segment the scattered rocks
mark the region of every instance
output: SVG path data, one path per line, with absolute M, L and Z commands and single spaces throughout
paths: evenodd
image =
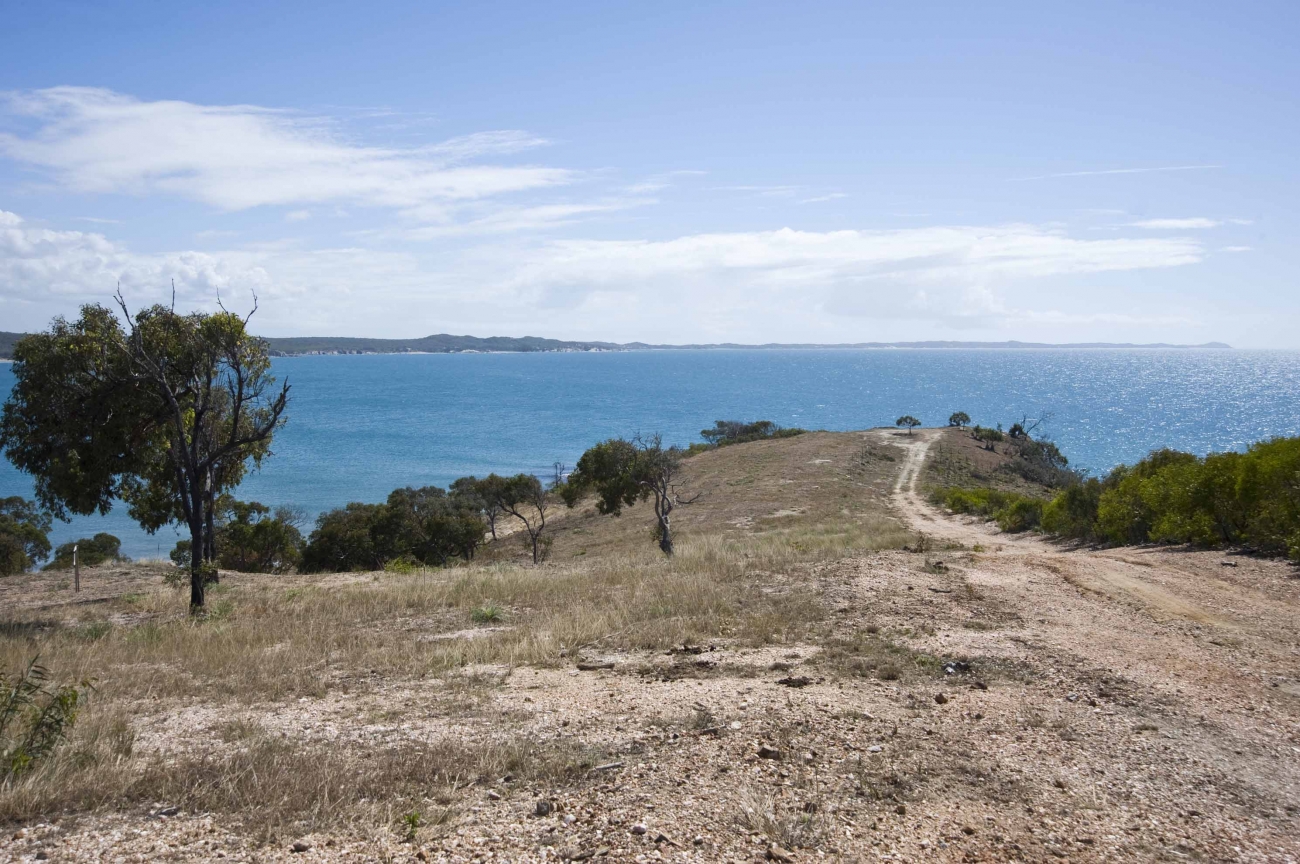
M 767 848 L 766 857 L 769 861 L 783 862 L 783 864 L 789 864 L 795 860 L 793 853 L 775 844 L 773 844 Z
M 934 695 L 934 700 L 937 704 L 942 705 L 947 704 L 949 700 L 947 696 L 944 693 L 940 692 Z
M 778 684 L 794 688 L 801 688 L 814 683 L 812 679 L 806 676 L 788 676 L 779 680 Z
M 757 750 L 758 757 L 763 759 L 780 760 L 782 755 L 780 750 L 767 744 L 760 744 Z
M 545 817 L 551 814 L 554 810 L 554 806 L 551 801 L 543 799 L 537 801 L 534 806 L 533 815 L 537 817 Z

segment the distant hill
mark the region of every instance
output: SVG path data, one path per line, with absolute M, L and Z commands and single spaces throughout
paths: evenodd
M 18 340 L 27 334 L 0 331 L 0 359 L 8 359 L 12 357 L 13 348 Z
M 619 343 L 592 341 L 569 341 L 530 336 L 518 337 L 480 337 L 440 334 L 414 339 L 380 339 L 348 337 L 268 337 L 267 341 L 273 356 L 294 356 L 324 354 L 478 353 L 495 352 L 572 352 L 713 349 L 812 349 L 861 350 L 865 349 L 936 350 L 1032 350 L 1178 349 L 1231 350 L 1231 346 L 1216 342 L 1197 345 L 1110 343 L 1081 343 L 1059 344 L 1011 341 L 995 342 L 924 341 L 916 342 L 829 344 L 803 343 L 771 343 L 752 345 L 733 343 L 666 345 L 637 342 Z M 25 333 L 0 332 L 0 359 L 11 359 L 14 345 Z
M 269 337 L 267 341 L 275 356 L 294 356 L 312 354 L 464 353 L 469 352 L 567 352 L 665 350 L 788 349 L 856 350 L 871 349 L 962 350 L 1037 350 L 1070 349 L 1093 350 L 1116 349 L 1194 349 L 1231 350 L 1231 346 L 1215 342 L 1197 345 L 1110 343 L 1086 343 L 1058 344 L 1011 341 L 1003 342 L 973 342 L 937 341 L 881 343 L 877 342 L 840 344 L 793 343 L 740 344 L 736 343 L 681 344 L 676 345 L 636 342 L 626 343 L 567 341 L 528 336 L 516 338 L 506 337 L 480 337 L 440 334 L 417 339 L 403 340 L 342 337 Z

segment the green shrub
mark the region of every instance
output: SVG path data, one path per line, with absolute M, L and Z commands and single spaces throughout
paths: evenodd
M 687 456 L 710 449 L 755 441 L 793 437 L 805 433 L 801 428 L 784 428 L 771 421 L 765 420 L 750 422 L 727 420 L 717 420 L 713 428 L 702 430 L 700 434 L 706 443 L 693 443 L 686 451 Z
M 1043 513 L 1043 529 L 1062 536 L 1102 540 L 1123 545 L 1150 542 L 1173 542 L 1209 547 L 1238 543 L 1268 554 L 1300 558 L 1300 438 L 1278 438 L 1252 445 L 1245 453 L 1227 452 L 1202 457 L 1167 449 L 1154 452 L 1132 466 L 1118 466 L 1103 482 L 1092 480 L 1059 494 Z
M 120 553 L 121 541 L 116 536 L 106 533 L 99 533 L 90 538 L 82 538 L 76 541 L 62 544 L 56 548 L 53 560 L 45 566 L 45 570 L 71 569 L 73 565 L 73 548 L 77 548 L 76 557 L 79 564 L 85 566 L 95 566 L 106 561 L 125 562 L 131 560 Z
M 0 577 L 24 572 L 49 555 L 51 547 L 47 537 L 52 521 L 50 515 L 44 512 L 34 503 L 17 496 L 0 498 Z
M 49 756 L 66 739 L 90 688 L 86 681 L 79 686 L 52 684 L 49 672 L 34 659 L 13 678 L 0 670 L 0 779 L 15 777 L 24 773 Z
M 1038 527 L 1045 502 L 1040 499 L 989 488 L 946 487 L 935 491 L 931 497 L 935 503 L 955 513 L 972 515 L 997 522 L 1002 530 L 1015 533 Z

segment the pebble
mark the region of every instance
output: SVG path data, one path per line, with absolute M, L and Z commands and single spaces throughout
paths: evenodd
M 501 800 L 501 795 L 493 790 L 489 790 L 486 796 L 489 800 L 493 801 L 497 801 Z
M 310 844 L 303 841 L 296 841 L 290 846 L 290 850 L 294 853 L 303 853 L 309 851 L 311 848 Z
M 934 699 L 936 703 L 941 705 L 945 704 L 949 701 L 947 696 L 941 692 L 935 694 Z
M 879 753 L 883 751 L 883 747 L 879 745 L 873 745 L 868 748 L 868 752 L 873 753 Z
M 631 832 L 633 834 L 639 836 L 643 835 L 647 833 L 647 828 L 644 824 L 639 823 L 632 825 Z
M 542 799 L 536 802 L 533 812 L 536 817 L 544 817 L 549 815 L 553 812 L 554 806 L 550 801 Z

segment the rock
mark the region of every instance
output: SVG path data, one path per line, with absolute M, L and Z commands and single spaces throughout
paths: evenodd
M 630 830 L 632 834 L 639 836 L 643 835 L 647 833 L 647 828 L 644 824 L 638 823 L 632 826 Z
M 705 842 L 705 838 L 701 835 L 697 835 L 692 841 L 693 845 L 698 846 L 702 846 Z
M 970 826 L 965 826 L 961 829 L 962 833 L 968 836 L 974 835 L 976 832 L 974 828 Z
M 947 704 L 948 700 L 947 696 L 941 692 L 935 694 L 934 699 L 935 702 L 940 705 Z
M 779 749 L 765 744 L 760 744 L 757 751 L 758 758 L 777 760 L 781 759 L 781 753 Z
M 868 748 L 868 752 L 873 753 L 879 753 L 883 751 L 883 747 L 880 745 L 873 745 Z
M 766 856 L 768 860 L 789 864 L 795 860 L 792 852 L 784 849 L 776 844 L 773 844 L 767 849 Z
M 654 844 L 659 844 L 666 843 L 673 846 L 678 845 L 663 833 L 657 833 L 653 840 Z
M 895 811 L 896 814 L 901 816 L 906 814 L 907 810 L 905 804 L 900 804 L 896 806 Z
M 944 664 L 945 674 L 964 674 L 970 672 L 970 665 L 962 661 L 949 661 Z
M 417 852 L 415 857 L 420 861 L 424 861 L 428 860 L 428 854 L 422 849 Z
M 43 861 L 48 859 L 48 854 L 44 851 L 38 851 L 35 856 L 35 860 Z
M 176 815 L 180 812 L 180 808 L 177 806 L 169 806 L 158 809 L 153 815 L 160 817 L 171 817 Z
M 740 721 L 732 721 L 729 725 L 732 730 L 740 730 L 743 725 Z
M 1067 789 L 1067 783 L 1062 779 L 1058 778 L 1053 781 L 1053 785 L 1057 788 L 1063 790 Z
M 544 817 L 549 815 L 553 812 L 554 808 L 553 804 L 548 800 L 543 799 L 536 801 L 533 812 L 534 816 L 539 817 Z
M 615 668 L 615 663 L 611 661 L 580 661 L 576 663 L 576 668 L 580 671 L 590 671 L 607 670 Z
M 570 814 L 566 814 L 562 820 L 563 824 L 567 826 L 572 824 L 577 821 L 576 816 Z
M 1231 561 L 1222 561 L 1220 566 L 1227 567 L 1232 567 L 1234 568 L 1238 566 L 1237 562 Z
M 290 851 L 294 853 L 304 853 L 308 851 L 312 848 L 310 844 L 300 840 L 291 844 Z
M 493 790 L 489 790 L 486 795 L 487 799 L 491 801 L 497 801 L 501 800 L 501 795 Z
M 812 679 L 806 676 L 788 676 L 779 680 L 778 684 L 794 688 L 801 688 L 809 685 L 813 683 Z
M 988 690 L 987 684 L 981 681 L 976 681 L 971 683 L 971 689 L 980 690 Z

